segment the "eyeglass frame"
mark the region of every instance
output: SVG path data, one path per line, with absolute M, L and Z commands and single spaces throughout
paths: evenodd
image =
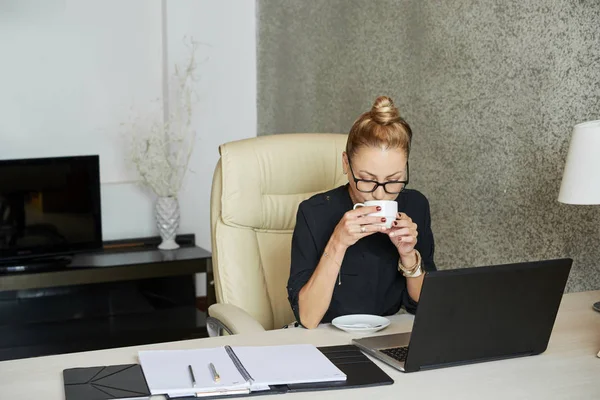
M 354 180 L 357 190 L 363 193 L 372 193 L 376 191 L 380 186 L 383 186 L 384 190 L 387 194 L 400 194 L 405 189 L 409 182 L 409 164 L 407 159 L 406 168 L 406 180 L 398 181 L 399 180 L 394 181 L 390 181 L 382 183 L 374 180 L 358 179 L 354 174 L 351 164 L 350 158 L 348 158 L 348 164 L 352 177 Z M 403 183 L 404 185 L 400 192 L 391 192 L 387 191 L 386 186 L 389 183 Z M 365 191 L 358 189 L 358 182 L 365 182 L 375 184 L 374 188 L 369 191 Z

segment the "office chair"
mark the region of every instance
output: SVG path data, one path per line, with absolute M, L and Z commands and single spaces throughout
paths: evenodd
M 291 240 L 299 203 L 315 194 L 348 183 L 342 169 L 342 153 L 345 149 L 347 134 L 282 134 L 248 139 L 222 144 L 219 149 L 221 157 L 214 172 L 211 197 L 211 221 L 212 261 L 217 302 L 209 307 L 208 329 L 211 336 L 226 334 L 248 333 L 281 328 L 295 319 L 287 298 L 287 283 L 290 267 Z

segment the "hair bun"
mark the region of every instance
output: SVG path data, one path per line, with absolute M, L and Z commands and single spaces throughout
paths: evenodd
M 373 121 L 381 125 L 388 125 L 392 123 L 400 121 L 400 115 L 398 110 L 394 104 L 392 99 L 386 96 L 379 96 L 375 101 L 370 111 L 371 117 Z

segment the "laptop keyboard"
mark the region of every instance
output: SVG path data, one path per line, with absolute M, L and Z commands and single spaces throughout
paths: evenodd
M 402 347 L 397 347 L 393 348 L 381 349 L 379 351 L 388 356 L 396 360 L 403 362 L 405 361 L 408 353 L 408 349 L 407 345 Z

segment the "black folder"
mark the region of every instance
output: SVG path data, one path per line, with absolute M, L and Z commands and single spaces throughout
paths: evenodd
M 141 368 L 140 364 L 128 364 L 124 365 L 120 365 L 97 367 L 77 368 L 67 369 L 63 371 L 63 376 L 65 395 L 66 400 L 96 400 L 119 399 L 148 399 L 150 396 L 150 392 Z
M 77 368 L 63 370 L 63 375 L 66 400 L 140 399 L 148 398 L 150 394 L 141 366 L 137 364 L 130 364 L 101 367 Z M 248 394 L 202 396 L 206 399 L 243 397 L 273 394 L 281 394 L 295 392 L 358 388 L 394 384 L 393 380 L 354 345 L 343 345 L 317 348 L 348 377 L 345 381 L 281 385 L 273 385 L 269 391 L 259 391 Z M 178 397 L 179 400 L 190 399 L 198 400 L 198 397 Z

